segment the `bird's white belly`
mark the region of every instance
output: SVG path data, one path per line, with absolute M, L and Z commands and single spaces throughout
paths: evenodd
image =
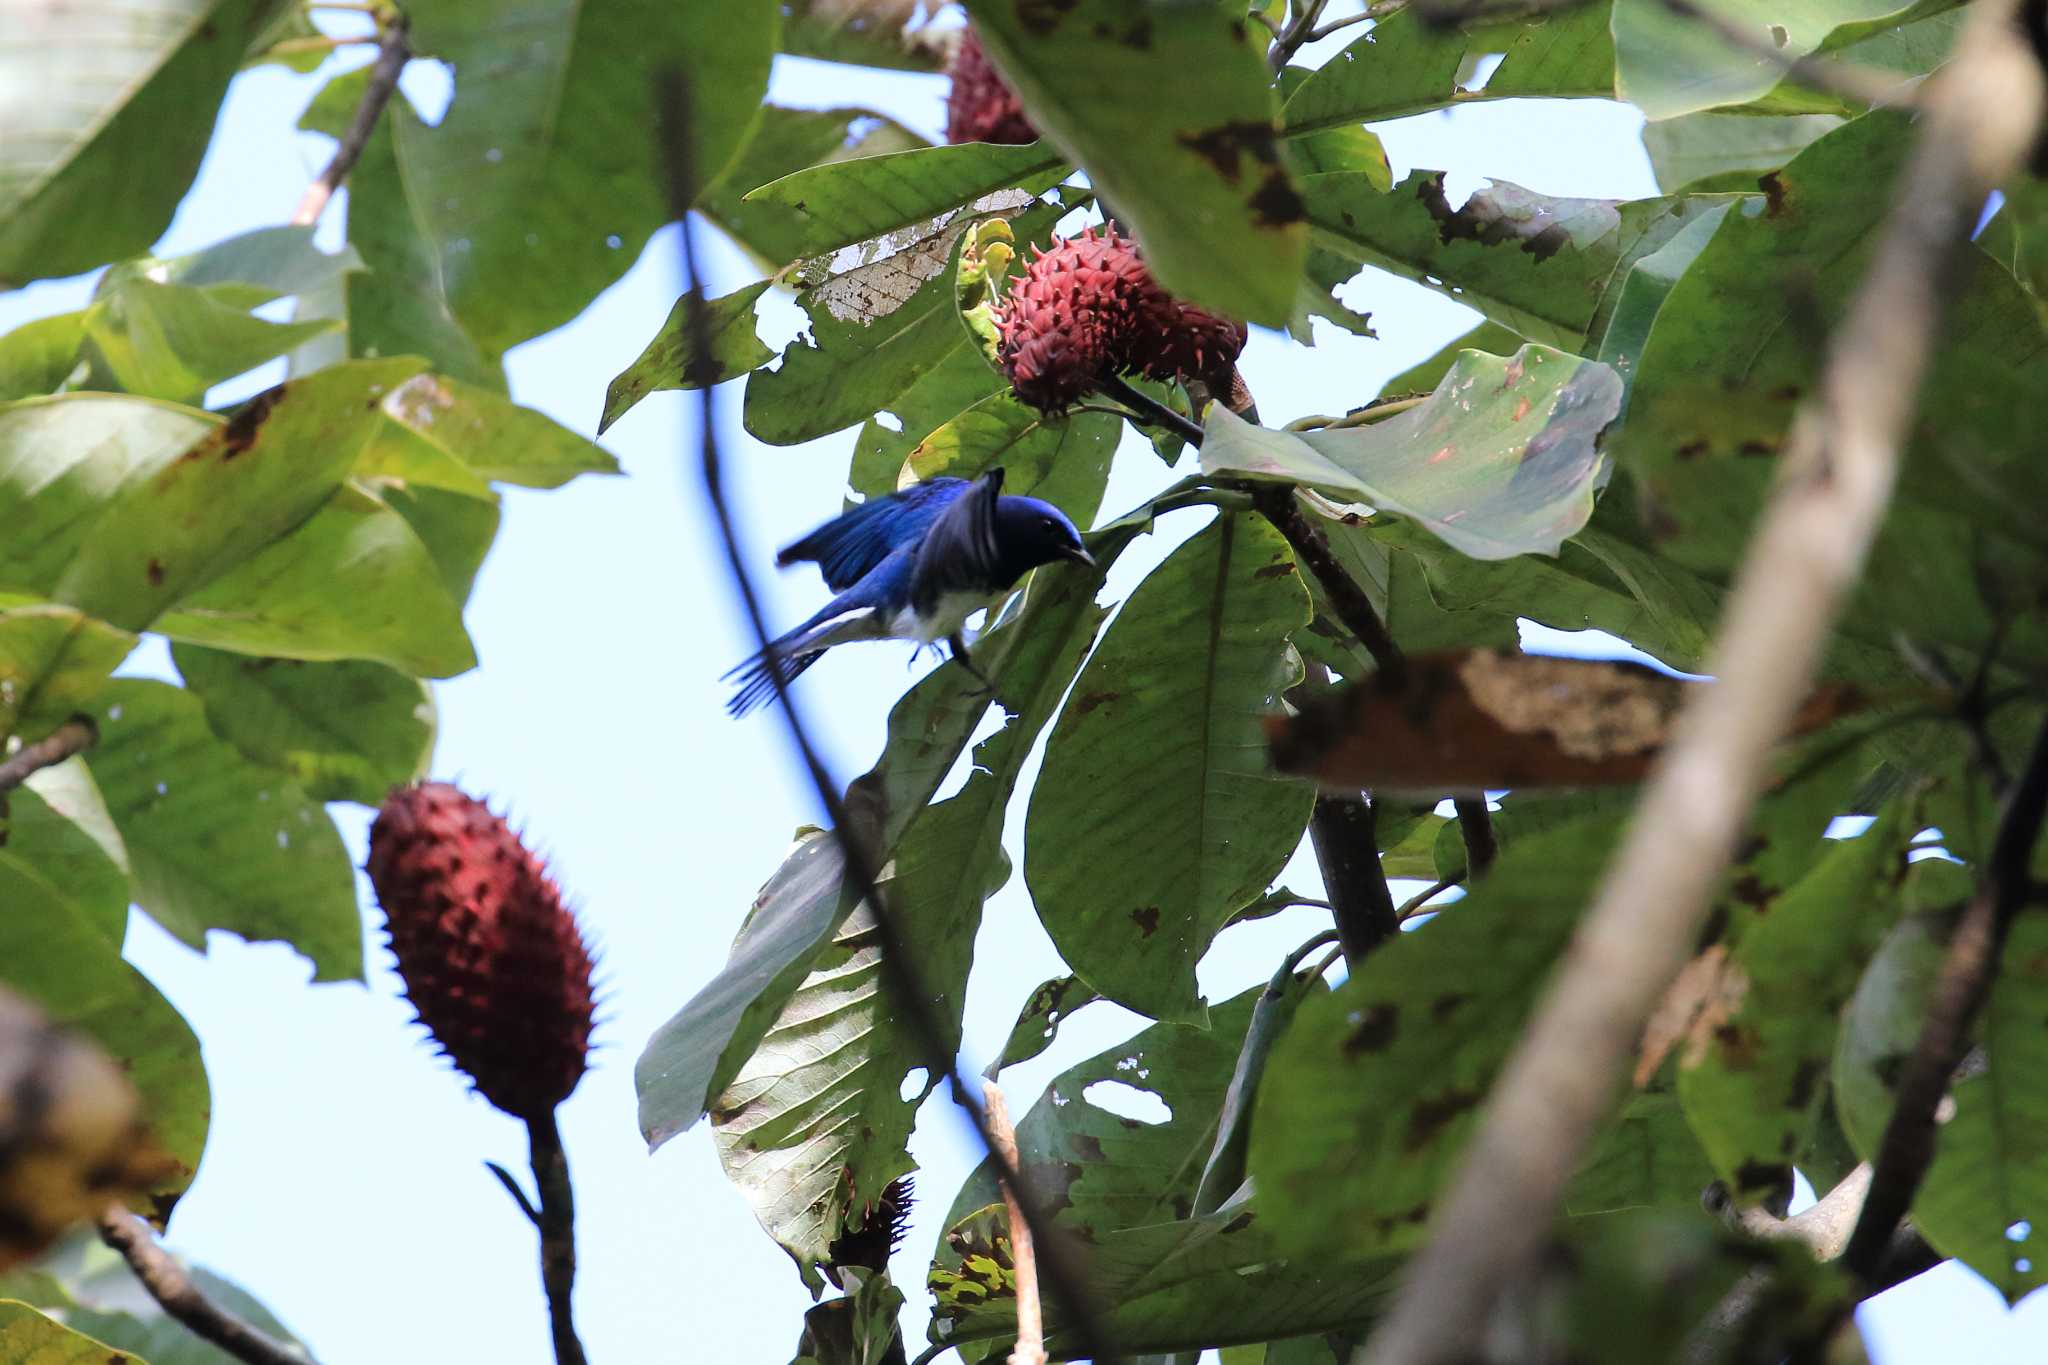
M 891 636 L 930 645 L 961 631 L 970 616 L 992 605 L 994 597 L 988 594 L 955 592 L 942 594 L 931 615 L 920 618 L 913 609 L 907 607 L 897 613 L 891 624 Z

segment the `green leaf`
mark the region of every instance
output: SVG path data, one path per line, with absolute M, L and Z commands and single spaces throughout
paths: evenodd
M 697 200 L 697 211 L 741 246 L 763 270 L 773 272 L 799 257 L 808 228 L 779 205 L 746 201 L 744 194 L 808 166 L 871 152 L 919 145 L 922 140 L 886 117 L 861 108 L 814 110 L 767 105 L 757 129 L 721 182 L 708 188 Z M 855 126 L 873 127 L 858 135 Z M 794 21 L 785 15 L 785 29 Z
M 1782 80 L 1786 64 L 1813 53 L 1842 25 L 1902 14 L 1913 7 L 1907 0 L 1798 0 L 1791 4 L 1754 0 L 1715 0 L 1714 15 L 1749 36 L 1750 48 L 1732 40 L 1714 25 L 1674 11 L 1660 0 L 1613 0 L 1613 30 L 1616 90 L 1621 98 L 1638 106 L 1653 121 L 1719 107 L 1747 103 L 1769 94 Z M 1777 54 L 1767 59 L 1751 47 Z
M 885 1271 L 861 1275 L 851 1292 L 842 1297 L 828 1299 L 807 1310 L 794 1365 L 899 1365 L 904 1358 L 900 1322 L 905 1296 L 893 1285 Z
M 121 959 L 119 942 L 106 936 L 103 910 L 73 900 L 24 859 L 0 858 L 0 891 L 10 912 L 0 918 L 0 980 L 40 1006 L 54 1023 L 79 1029 L 122 1063 L 123 1073 L 140 1094 L 153 1141 L 175 1165 L 155 1192 L 163 1212 L 193 1180 L 206 1141 L 211 1097 L 197 1039 L 183 1018 L 142 974 Z
M 1520 349 L 1526 340 L 1518 333 L 1493 321 L 1486 321 L 1447 343 L 1432 356 L 1389 379 L 1382 387 L 1379 397 L 1387 399 L 1429 393 L 1435 389 L 1463 351 L 1474 350 L 1506 357 Z
M 136 883 L 136 902 L 165 928 L 195 949 L 203 949 L 208 929 L 225 929 L 251 941 L 276 940 L 288 943 L 313 963 L 315 981 L 358 979 L 362 971 L 362 930 L 349 858 L 326 812 L 284 775 L 252 765 L 208 729 L 200 699 L 178 688 L 152 681 L 118 680 L 101 692 L 94 710 L 102 738 L 92 753 L 91 768 L 127 848 Z
M 136 637 L 63 606 L 40 604 L 0 609 L 0 744 L 9 735 L 33 742 L 82 709 L 136 644 Z
M 534 409 L 516 404 L 495 392 L 441 375 L 417 375 L 385 395 L 380 410 L 392 423 L 453 459 L 482 479 L 541 489 L 553 489 L 584 473 L 618 473 L 617 460 L 598 445 Z
M 337 326 L 333 321 L 274 323 L 253 316 L 234 295 L 234 286 L 203 288 L 132 279 L 100 294 L 86 312 L 84 327 L 87 356 L 109 381 L 94 386 L 196 405 L 210 388 L 283 354 Z
M 1618 1120 L 1600 1135 L 1582 1161 L 1567 1191 L 1566 1213 L 1574 1219 L 1651 1207 L 1697 1210 L 1702 1193 L 1716 1176 L 1699 1146 L 1677 1097 L 1661 1087 L 1634 1092 L 1623 1104 Z
M 85 366 L 77 355 L 84 338 L 84 310 L 59 314 L 27 322 L 0 337 L 0 402 L 52 393 L 83 378 Z
M 1059 1028 L 1066 1018 L 1081 1008 L 1103 998 L 1076 976 L 1069 974 L 1042 982 L 1027 998 L 998 1057 L 986 1069 L 985 1074 L 991 1079 L 997 1079 L 1003 1069 L 1040 1055 L 1055 1040 Z
M 1291 95 L 1284 110 L 1285 132 L 1291 137 L 1337 126 L 1393 119 L 1469 100 L 1521 97 L 1613 97 L 1613 45 L 1608 33 L 1609 4 L 1595 3 L 1562 8 L 1528 19 L 1515 19 L 1492 25 L 1435 29 L 1412 7 L 1381 21 L 1322 66 Z M 1490 80 L 1478 92 L 1462 89 L 1475 59 L 1494 52 L 1505 56 Z
M 1167 290 L 1228 316 L 1279 327 L 1291 314 L 1307 241 L 1300 198 L 1278 153 L 1275 97 L 1265 65 L 1266 33 L 1241 15 L 1222 15 L 1212 6 L 1159 3 L 1155 0 L 1085 0 L 1050 12 L 974 0 L 968 5 L 979 37 L 1047 140 L 1074 157 L 1142 246 L 1150 268 Z
M 314 245 L 315 228 L 308 226 L 276 226 L 250 230 L 191 253 L 167 257 L 146 255 L 118 262 L 105 271 L 93 288 L 95 300 L 130 282 L 144 281 L 161 285 L 208 289 L 226 286 L 218 295 L 247 309 L 279 297 L 316 292 L 365 267 L 353 244 L 329 255 Z
M 143 251 L 164 231 L 199 166 L 227 87 L 253 34 L 275 6 L 268 0 L 144 0 L 111 10 L 90 23 L 71 10 L 45 6 L 11 12 L 9 42 L 0 52 L 0 125 L 10 132 L 0 151 L 0 287 L 77 272 Z
M 77 920 L 93 928 L 104 941 L 118 950 L 125 938 L 131 887 L 128 852 L 84 760 L 75 757 L 35 773 L 0 804 L 0 863 L 8 864 L 16 876 L 36 879 L 65 903 Z
M 1082 673 L 1050 739 L 1027 817 L 1025 872 L 1040 918 L 1077 975 L 1108 997 L 1154 1017 L 1199 1021 L 1205 1013 L 1195 985 L 1195 964 L 1231 915 L 1263 890 L 1300 841 L 1314 796 L 1307 785 L 1274 777 L 1267 769 L 1260 720 L 1299 673 L 1287 637 L 1309 620 L 1309 601 L 1284 541 L 1261 520 L 1228 513 L 1170 555 L 1135 591 Z
M 146 1358 L 153 1365 L 230 1365 L 236 1359 L 191 1331 L 147 1297 L 135 1295 L 133 1273 L 116 1254 L 95 1244 L 78 1255 L 79 1272 L 65 1272 L 54 1300 L 37 1306 L 62 1308 L 68 1325 L 110 1345 Z M 298 1340 L 266 1307 L 238 1285 L 200 1265 L 186 1266 L 196 1286 L 213 1302 L 280 1341 L 289 1343 Z
M 1782 167 L 1809 144 L 1842 124 L 1840 116 L 1821 114 L 1772 117 L 1746 114 L 1702 112 L 1644 125 L 1643 138 L 1658 185 L 1668 192 L 1753 189 L 1759 176 Z
M 1609 453 L 1636 476 L 1657 551 L 1690 568 L 1720 575 L 1730 569 L 1746 543 L 1797 405 L 1810 392 L 1820 361 L 1819 343 L 1861 281 L 1910 139 L 1909 120 L 1888 111 L 1864 116 L 1816 141 L 1769 181 L 1767 198 L 1726 214 L 1711 239 L 1667 295 L 1641 351 L 1629 397 L 1629 419 L 1611 434 Z M 2033 307 L 2010 276 L 1982 257 L 1972 260 L 1951 291 L 1946 328 L 1924 385 L 1898 503 L 1913 515 L 1891 519 L 1871 557 L 1873 576 L 1863 599 L 1884 613 L 1884 627 L 1937 637 L 1983 610 L 1972 591 L 1966 609 L 1938 589 L 1971 582 L 1966 546 L 1990 534 L 2048 549 L 2048 530 L 2028 509 L 2048 502 L 2048 476 L 2024 413 L 2048 380 L 2048 348 L 2012 341 L 2041 335 Z M 1930 571 L 1930 555 L 1944 542 L 1965 558 L 1950 571 Z M 1912 579 L 1880 591 L 1884 576 L 1916 565 Z
M 1005 470 L 1005 492 L 1042 498 L 1059 507 L 1080 526 L 1089 525 L 1099 509 L 1111 462 L 1122 433 L 1122 419 L 1103 413 L 1074 413 L 1062 418 L 1048 418 L 1004 391 L 982 399 L 921 440 L 905 459 L 901 482 L 948 475 L 969 478 L 998 465 Z
M 870 416 L 857 435 L 848 481 L 853 490 L 867 497 L 896 490 L 902 483 L 904 466 L 914 450 L 954 418 L 985 403 L 997 403 L 1010 392 L 1007 379 L 988 364 L 973 343 L 958 346 L 886 403 L 894 427 Z
M 2048 917 L 2027 913 L 2016 917 L 1999 959 L 1999 971 L 1977 1028 L 1984 1065 L 1966 1067 L 1950 1091 L 1955 1113 L 1941 1124 L 1933 1161 L 1910 1210 L 1913 1224 L 1944 1255 L 1958 1257 L 2014 1302 L 2048 1281 L 2048 1260 L 2030 1242 L 2048 1210 L 2048 1033 L 2040 1025 L 2048 1010 Z M 1834 1067 L 1838 1113 L 1857 1153 L 1873 1159 L 1894 1103 L 1892 1086 L 1924 1023 L 1955 916 L 1953 912 L 1913 914 L 1900 923 L 1866 971 L 1844 1017 Z
M 141 1357 L 120 1351 L 68 1327 L 23 1303 L 0 1299 L 0 1358 L 26 1365 L 148 1365 Z
M 350 800 L 374 806 L 393 788 L 423 776 L 431 757 L 437 725 L 432 693 L 423 682 L 379 664 L 363 662 L 311 663 L 286 659 L 253 658 L 180 643 L 172 649 L 173 659 L 188 689 L 203 701 L 210 728 L 256 764 L 281 770 L 317 801 Z
M 758 339 L 755 314 L 757 300 L 774 281 L 764 280 L 704 304 L 702 324 L 693 323 L 689 316 L 690 295 L 679 297 L 663 325 L 632 364 L 614 378 L 608 387 L 598 429 L 601 434 L 651 392 L 693 389 L 723 381 L 758 368 L 776 355 Z M 691 354 L 695 330 L 701 324 L 710 350 L 704 357 Z
M 1498 180 L 1453 210 L 1444 194 L 1444 172 L 1416 171 L 1388 194 L 1360 174 L 1311 175 L 1302 182 L 1309 220 L 1319 242 L 1334 251 L 1441 290 L 1532 341 L 1576 352 L 1585 340 L 1603 290 L 1636 258 L 1656 249 L 1717 203 L 1699 196 L 1627 202 L 1547 197 Z
M 1897 886 L 1903 880 L 1905 847 L 1913 832 L 1897 805 L 1857 839 L 1835 843 L 1743 936 L 1679 1066 L 1678 1093 L 1690 1123 L 1722 1180 L 1740 1201 L 1765 1198 L 1790 1188 L 1793 1161 L 1814 1132 L 1827 1092 L 1825 1081 L 1843 1007 L 1898 909 Z
M 1255 428 L 1216 404 L 1209 414 L 1201 462 L 1205 471 L 1286 479 L 1327 489 L 1346 501 L 1362 501 L 1412 518 L 1464 555 L 1495 560 L 1528 553 L 1556 554 L 1563 542 L 1586 525 L 1604 463 L 1596 441 L 1619 407 L 1622 381 L 1606 366 L 1532 344 L 1507 360 L 1477 352 L 1465 352 L 1426 402 L 1367 426 L 1295 433 Z
M 1250 1165 L 1261 1207 L 1289 1249 L 1331 1248 L 1374 1253 L 1415 1245 L 1421 1239 L 1437 1189 L 1450 1172 L 1493 1077 L 1519 1033 L 1525 1012 L 1573 930 L 1618 830 L 1613 819 L 1594 816 L 1505 847 L 1493 874 L 1423 928 L 1385 943 L 1329 996 L 1306 1003 L 1272 1054 L 1255 1110 Z
M 438 260 L 453 315 L 491 353 L 569 321 L 631 265 L 650 234 L 671 216 L 661 180 L 656 77 L 675 69 L 687 80 L 692 171 L 699 186 L 716 181 L 759 120 L 778 21 L 776 5 L 746 5 L 721 14 L 715 24 L 667 0 L 549 0 L 538 6 L 506 0 L 419 0 L 407 8 L 416 50 L 477 77 L 461 81 L 443 122 L 430 129 L 401 104 L 392 106 L 399 162 L 407 185 L 435 187 L 414 201 Z
M 485 499 L 429 487 L 387 486 L 380 491 L 383 501 L 405 519 L 432 559 L 449 599 L 456 604 L 466 603 L 482 563 L 493 543 L 501 514 L 496 498 Z
M 784 0 L 780 50 L 797 56 L 910 71 L 936 71 L 944 65 L 943 35 L 926 23 L 912 28 L 920 7 L 902 0 L 865 0 L 857 5 L 838 0 Z
M 1064 178 L 1070 163 L 1055 149 L 1041 142 L 1020 146 L 979 143 L 929 147 L 835 161 L 803 169 L 745 193 L 746 203 L 778 206 L 802 228 L 797 254 L 814 255 L 921 224 L 1009 189 L 1015 205 Z
M 1596 317 L 1592 334 L 1598 337 L 1597 360 L 1614 368 L 1627 381 L 1632 376 L 1655 320 L 1669 294 L 1715 234 L 1731 205 L 1723 204 L 1694 219 L 1658 249 L 1640 257 L 1627 270 L 1618 289 L 1610 289 L 1602 298 L 1602 315 Z

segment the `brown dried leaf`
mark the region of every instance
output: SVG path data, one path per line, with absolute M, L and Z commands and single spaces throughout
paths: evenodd
M 1749 983 L 1739 967 L 1729 961 L 1727 946 L 1714 943 L 1683 967 L 1645 1026 L 1632 1081 L 1641 1090 L 1658 1072 L 1670 1051 L 1682 1038 L 1687 1041 L 1687 1062 L 1703 1051 L 1714 1030 L 1729 1018 L 1747 990 Z

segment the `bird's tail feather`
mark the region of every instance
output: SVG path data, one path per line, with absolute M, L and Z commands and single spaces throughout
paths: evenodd
M 738 690 L 728 703 L 729 714 L 737 718 L 745 715 L 772 700 L 777 692 L 772 669 L 779 669 L 784 686 L 791 682 L 822 656 L 823 650 L 786 656 L 778 654 L 772 645 L 769 650 L 757 654 L 724 675 L 725 679 L 738 681 Z

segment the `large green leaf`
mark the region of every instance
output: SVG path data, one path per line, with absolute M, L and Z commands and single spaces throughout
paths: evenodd
M 1838 27 L 1902 13 L 1912 8 L 1911 0 L 1798 0 L 1790 4 L 1768 0 L 1713 0 L 1712 14 L 1748 36 L 1747 46 L 1734 41 L 1715 26 L 1673 9 L 1662 0 L 1613 0 L 1613 32 L 1616 88 L 1620 97 L 1637 105 L 1653 121 L 1723 106 L 1744 104 L 1769 94 L 1783 80 L 1785 64 L 1816 51 Z
M 197 696 L 153 680 L 120 680 L 109 685 L 96 700 L 94 715 L 102 733 L 90 764 L 127 849 L 136 884 L 135 900 L 172 934 L 202 950 L 208 929 L 225 929 L 246 939 L 286 941 L 311 961 L 319 981 L 357 978 L 362 972 L 362 932 L 350 862 L 327 812 L 281 773 L 254 766 L 211 732 Z
M 1842 124 L 1840 116 L 1826 114 L 1770 116 L 1732 113 L 1704 112 L 1646 124 L 1642 136 L 1659 186 L 1671 194 L 1686 190 L 1751 190 L 1759 176 L 1782 167 L 1809 144 Z
M 1337 126 L 1398 118 L 1468 100 L 1522 97 L 1613 97 L 1614 51 L 1609 32 L 1607 2 L 1560 7 L 1534 17 L 1487 25 L 1435 28 L 1412 6 L 1380 22 L 1322 66 L 1291 95 L 1284 110 L 1285 131 L 1292 136 Z M 1478 91 L 1466 91 L 1475 62 L 1489 54 L 1505 54 L 1494 74 Z
M 649 393 L 702 387 L 707 382 L 715 384 L 756 369 L 776 354 L 759 340 L 756 324 L 756 302 L 774 281 L 765 279 L 722 297 L 703 302 L 701 320 L 690 317 L 691 295 L 679 297 L 664 323 L 633 363 L 615 377 L 608 386 L 598 428 L 600 435 Z M 696 330 L 701 327 L 709 346 L 705 356 L 693 355 Z
M 417 375 L 391 391 L 380 401 L 381 412 L 410 441 L 421 443 L 454 460 L 481 479 L 543 489 L 556 488 L 583 473 L 618 473 L 617 460 L 600 446 L 532 408 L 521 406 L 493 391 L 440 375 Z M 380 432 L 373 451 L 389 432 Z
M 893 491 L 901 485 L 905 465 L 914 450 L 956 418 L 990 403 L 1000 406 L 1009 393 L 1008 379 L 989 365 L 976 346 L 964 342 L 888 401 L 889 424 L 870 416 L 858 433 L 848 481 L 853 490 L 867 496 Z
M 1157 1018 L 1199 1020 L 1205 1012 L 1195 984 L 1195 964 L 1230 917 L 1264 888 L 1297 846 L 1313 800 L 1309 787 L 1270 774 L 1260 722 L 1299 673 L 1287 637 L 1309 620 L 1309 600 L 1285 542 L 1261 520 L 1228 512 L 1169 556 L 1134 592 L 1081 675 L 1050 739 L 1028 813 L 1025 872 L 1040 917 L 1074 971 L 1104 995 Z
M 1700 196 L 1627 202 L 1547 197 L 1498 180 L 1453 210 L 1445 195 L 1443 172 L 1416 171 L 1387 194 L 1362 174 L 1311 175 L 1302 181 L 1309 219 L 1319 242 L 1347 256 L 1440 289 L 1532 341 L 1576 352 L 1585 340 L 1604 292 L 1638 257 L 1655 250 L 1716 205 L 1716 200 Z
M 793 55 L 846 63 L 914 71 L 935 71 L 944 64 L 943 33 L 927 23 L 915 24 L 922 7 L 914 0 L 784 0 L 780 49 Z
M 217 296 L 250 307 L 282 296 L 306 294 L 330 286 L 345 275 L 362 270 L 364 264 L 352 244 L 330 255 L 314 246 L 315 229 L 310 226 L 275 226 L 250 230 L 187 254 L 165 257 L 145 255 L 113 264 L 93 287 L 95 300 L 135 280 L 200 289 L 222 288 Z
M 2017 917 L 2002 950 L 1999 972 L 1978 1026 L 1983 1065 L 1966 1065 L 1950 1093 L 1955 1112 L 1938 1128 L 1935 1155 L 1910 1211 L 1914 1226 L 1943 1254 L 1958 1257 L 2014 1302 L 2048 1281 L 2048 1258 L 2031 1244 L 2031 1235 L 2048 1226 L 2048 1029 L 2048 916 L 2027 912 Z M 1838 1114 L 1858 1154 L 1874 1159 L 1895 1099 L 1892 1084 L 1918 1040 L 1956 915 L 1952 909 L 1911 915 L 1899 924 L 1866 972 L 1844 1017 L 1834 1067 Z
M 175 639 L 245 654 L 312 660 L 365 659 L 425 677 L 451 677 L 475 665 L 475 654 L 462 624 L 460 607 L 432 551 L 403 514 L 362 487 L 350 483 L 334 491 L 326 503 L 293 534 L 276 542 L 154 622 L 156 629 Z M 496 508 L 463 498 L 494 518 Z
M 944 475 L 972 478 L 987 469 L 1000 466 L 1005 470 L 1005 492 L 1040 497 L 1057 505 L 1082 527 L 1090 524 L 1099 509 L 1111 462 L 1123 430 L 1120 418 L 1104 413 L 1074 413 L 1061 419 L 1050 419 L 1002 391 L 973 404 L 918 442 L 905 459 L 901 479 L 927 479 Z
M 1608 445 L 1620 465 L 1635 473 L 1659 551 L 1686 566 L 1719 573 L 1733 565 L 1771 480 L 1795 406 L 1811 392 L 1825 335 L 1861 279 L 1911 134 L 1902 115 L 1876 112 L 1822 137 L 1766 182 L 1767 197 L 1730 212 L 1662 303 L 1636 366 L 1627 422 L 1616 428 Z M 1963 613 L 1925 588 L 1969 583 L 1967 562 L 1939 574 L 1927 567 L 1936 542 L 1964 545 L 1988 532 L 2048 547 L 2048 531 L 2029 509 L 2048 502 L 2048 472 L 2037 427 L 2026 415 L 2048 380 L 2048 341 L 2025 294 L 2005 271 L 1975 255 L 1956 284 L 1946 330 L 1922 393 L 1899 503 L 1913 514 L 1893 519 L 1871 561 L 1874 574 L 1912 572 L 1917 587 L 1884 595 L 1887 609 L 1923 616 L 1891 617 L 1891 625 L 1939 633 Z
M 649 235 L 671 216 L 661 178 L 657 76 L 674 69 L 687 79 L 692 168 L 698 185 L 710 184 L 724 170 L 758 120 L 777 28 L 778 7 L 760 4 L 723 10 L 715 19 L 664 0 L 419 0 L 408 7 L 416 51 L 451 62 L 457 73 L 456 95 L 442 123 L 431 128 L 395 106 L 398 159 L 408 187 L 432 186 L 413 201 L 433 245 L 454 317 L 491 353 L 567 322 L 630 267 Z
M 275 7 L 273 0 L 144 0 L 140 3 L 10 6 L 8 40 L 0 49 L 0 173 L 0 288 L 42 277 L 74 274 L 145 250 L 164 229 L 199 165 L 227 87 L 252 36 Z
M 196 405 L 211 387 L 245 372 L 337 327 L 334 321 L 275 323 L 253 316 L 233 285 L 206 287 L 165 284 L 137 277 L 97 296 L 84 318 L 85 353 L 101 381 L 91 386 Z
M 968 7 L 983 44 L 1048 141 L 1075 159 L 1143 247 L 1150 267 L 1165 288 L 1226 315 L 1279 327 L 1292 311 L 1306 244 L 1301 201 L 1278 151 L 1275 97 L 1265 65 L 1265 31 L 1243 16 L 1220 13 L 1215 7 L 1150 0 L 1083 0 L 1055 7 L 1019 7 L 994 0 L 972 0 Z
M 1597 440 L 1620 406 L 1621 381 L 1611 368 L 1531 344 L 1509 359 L 1465 351 L 1425 403 L 1368 426 L 1296 433 L 1253 427 L 1217 404 L 1210 411 L 1202 460 L 1205 471 L 1293 480 L 1412 518 L 1460 552 L 1484 560 L 1532 553 L 1553 554 L 1587 523 L 1604 463 Z
M 1020 146 L 980 143 L 939 146 L 834 161 L 800 170 L 746 193 L 747 203 L 778 206 L 800 230 L 798 253 L 811 256 L 922 223 L 1010 187 L 1027 186 L 1033 194 L 1064 177 L 1069 164 L 1061 153 L 1041 142 Z
M 77 355 L 84 338 L 84 309 L 29 321 L 0 337 L 0 402 L 53 393 L 66 384 L 82 381 L 88 367 Z
M 193 410 L 109 395 L 85 394 L 19 402 L 0 409 L 0 521 L 37 527 L 36 536 L 0 547 L 0 585 L 58 598 L 124 628 L 144 628 L 167 608 L 228 573 L 300 525 L 329 499 L 375 427 L 374 400 L 418 368 L 415 361 L 346 364 L 265 392 L 224 423 Z
M 26 1365 L 148 1365 L 141 1357 L 132 1355 L 70 1328 L 34 1308 L 17 1301 L 0 1299 L 0 1358 Z
M 243 656 L 182 643 L 173 648 L 173 659 L 188 688 L 204 702 L 210 728 L 253 762 L 282 771 L 317 801 L 350 800 L 376 806 L 393 787 L 424 775 L 434 744 L 436 716 L 431 690 L 421 681 L 380 664 L 354 661 L 323 663 Z
M 109 938 L 101 910 L 74 900 L 24 857 L 0 858 L 0 890 L 9 912 L 0 918 L 0 981 L 35 1002 L 54 1022 L 81 1030 L 123 1063 L 123 1072 L 139 1092 L 154 1141 L 174 1165 L 156 1191 L 164 1208 L 191 1183 L 204 1148 L 210 1113 L 210 1093 L 197 1039 L 185 1021 L 142 974 L 121 959 L 119 940 Z
M 1897 886 L 1903 879 L 1905 846 L 1913 831 L 1897 806 L 1861 837 L 1834 845 L 1742 938 L 1725 970 L 1715 998 L 1680 1063 L 1677 1089 L 1689 1120 L 1722 1180 L 1739 1200 L 1765 1198 L 1790 1188 L 1793 1160 L 1811 1138 L 1828 1089 L 1824 1084 L 1838 1029 L 1838 1017 L 1898 907 Z
M 14 734 L 29 742 L 39 738 L 81 709 L 136 644 L 136 637 L 63 606 L 40 604 L 0 609 L 0 743 Z

